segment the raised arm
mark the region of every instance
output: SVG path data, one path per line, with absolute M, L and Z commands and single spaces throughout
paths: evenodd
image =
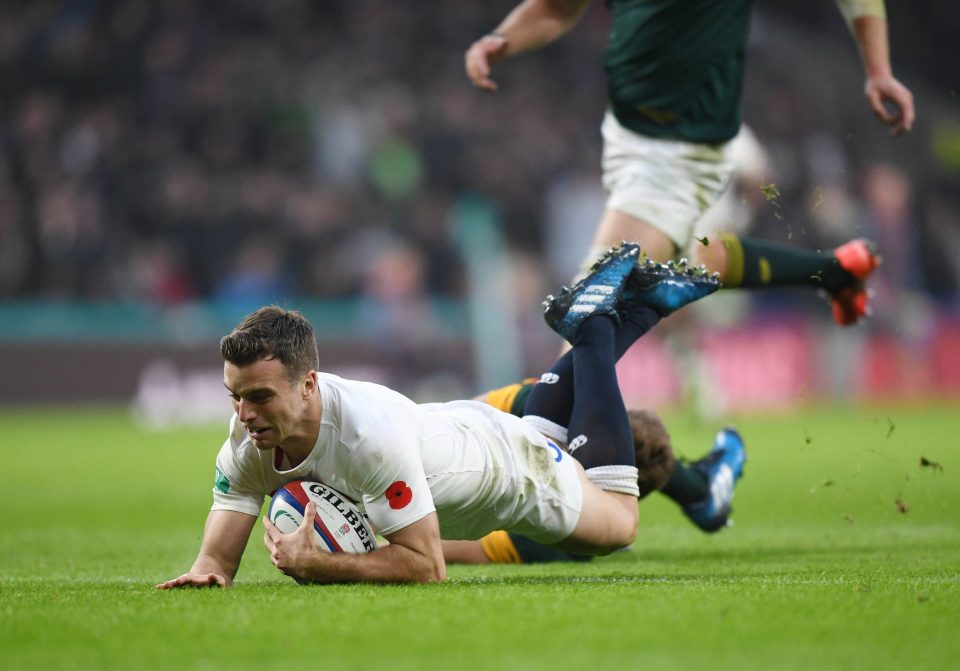
M 283 573 L 302 581 L 325 583 L 365 582 L 394 583 L 440 581 L 445 580 L 445 566 L 436 512 L 386 536 L 390 544 L 366 554 L 333 554 L 323 551 L 314 541 L 313 527 L 316 514 L 316 506 L 311 502 L 305 507 L 304 522 L 295 533 L 284 535 L 268 519 L 264 518 L 265 531 L 264 542 L 274 564 Z
M 866 76 L 864 92 L 870 106 L 877 117 L 890 127 L 893 135 L 898 135 L 911 130 L 915 116 L 913 94 L 893 76 L 889 53 L 888 30 L 883 0 L 836 0 L 848 24 L 858 48 Z
M 468 76 L 476 87 L 491 91 L 496 90 L 497 86 L 490 76 L 492 68 L 503 59 L 524 52 L 538 49 L 556 40 L 568 32 L 577 22 L 589 4 L 590 0 L 526 0 L 511 11 L 495 30 L 473 43 L 465 53 L 465 68 Z
M 256 521 L 256 517 L 243 513 L 226 510 L 213 510 L 209 514 L 205 524 L 203 541 L 198 556 L 189 572 L 176 578 L 157 585 L 157 589 L 167 589 L 183 587 L 230 587 L 238 569 L 242 555 L 251 532 Z

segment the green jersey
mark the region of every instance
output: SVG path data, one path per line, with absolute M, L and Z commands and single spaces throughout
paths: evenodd
M 622 126 L 645 136 L 705 143 L 726 142 L 738 132 L 741 120 L 740 105 L 747 33 L 752 0 L 609 0 L 613 18 L 604 60 L 611 109 Z

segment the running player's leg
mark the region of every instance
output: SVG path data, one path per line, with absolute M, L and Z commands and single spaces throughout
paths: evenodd
M 679 250 L 678 243 L 664 232 L 645 220 L 621 211 L 606 209 L 602 216 L 592 241 L 590 251 L 584 263 L 587 268 L 606 250 L 624 240 L 637 243 L 645 255 L 658 262 L 664 262 L 676 256 Z
M 825 290 L 830 296 L 835 320 L 842 325 L 853 324 L 868 313 L 868 296 L 864 283 L 881 262 L 871 242 L 861 239 L 853 240 L 833 250 L 813 251 L 756 239 L 741 237 L 729 232 L 722 232 L 710 238 L 707 245 L 694 245 L 693 253 L 696 261 L 719 273 L 725 288 L 758 288 L 792 286 L 806 286 Z
M 725 288 L 757 288 L 787 286 L 807 286 L 824 290 L 829 294 L 834 319 L 841 325 L 853 324 L 869 313 L 867 292 L 864 282 L 881 262 L 872 244 L 865 240 L 853 240 L 833 250 L 815 251 L 744 237 L 724 232 L 709 237 L 705 244 L 694 242 L 693 233 L 696 224 L 711 205 L 719 199 L 731 181 L 734 167 L 734 141 L 717 145 L 658 140 L 638 135 L 622 127 L 611 114 L 606 116 L 602 128 L 604 142 L 603 173 L 608 195 L 607 208 L 595 234 L 593 244 L 585 262 L 587 267 L 601 251 L 621 240 L 638 242 L 648 257 L 661 263 L 681 252 L 689 253 L 696 264 L 703 263 L 710 272 L 718 272 Z
M 601 129 L 603 140 L 603 183 L 607 193 L 606 209 L 594 234 L 591 248 L 580 272 L 584 272 L 603 251 L 622 240 L 639 244 L 646 257 L 661 263 L 673 258 L 691 242 L 695 225 L 707 210 L 728 188 L 734 168 L 730 143 L 704 144 L 652 138 L 640 135 L 620 125 L 615 116 L 609 112 L 605 117 Z

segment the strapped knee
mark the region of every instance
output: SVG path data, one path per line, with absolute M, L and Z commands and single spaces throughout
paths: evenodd
M 548 438 L 565 446 L 568 441 L 568 429 L 543 417 L 535 415 L 525 415 L 521 418 L 536 430 Z
M 592 482 L 605 491 L 628 494 L 639 498 L 638 475 L 638 470 L 635 466 L 617 465 L 607 465 L 590 468 L 585 470 L 586 477 Z

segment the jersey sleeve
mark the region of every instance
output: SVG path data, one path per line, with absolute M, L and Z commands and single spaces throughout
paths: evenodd
M 370 520 L 379 534 L 388 535 L 425 517 L 436 510 L 428 485 L 421 458 L 418 439 L 414 436 L 402 436 L 393 431 L 374 431 L 363 440 L 353 458 L 350 469 L 351 479 L 362 493 L 364 506 Z
M 242 439 L 235 416 L 231 423 L 231 434 L 224 443 L 217 457 L 213 493 L 213 503 L 212 510 L 229 510 L 248 514 L 255 517 L 259 515 L 266 492 L 263 491 L 262 478 L 257 477 L 255 466 L 242 458 L 243 453 L 241 444 Z

